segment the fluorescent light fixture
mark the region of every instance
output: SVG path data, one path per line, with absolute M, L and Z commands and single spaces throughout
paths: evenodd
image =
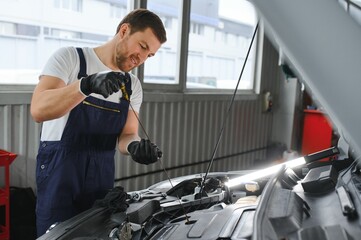
M 229 180 L 226 184 L 229 188 L 245 183 L 252 181 L 275 174 L 276 173 L 284 166 L 286 167 L 284 168 L 291 168 L 299 166 L 305 164 L 306 162 L 304 157 L 302 157 L 292 160 L 266 168 L 252 172 L 253 173 L 246 174 L 242 176 Z

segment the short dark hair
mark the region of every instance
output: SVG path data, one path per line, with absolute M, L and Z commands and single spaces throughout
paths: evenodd
M 156 36 L 157 38 L 160 42 L 162 45 L 167 40 L 166 36 L 166 32 L 162 21 L 159 17 L 159 16 L 152 12 L 146 9 L 139 8 L 132 11 L 125 16 L 119 24 L 117 28 L 116 34 L 118 33 L 122 24 L 127 23 L 131 26 L 131 30 L 130 34 L 132 34 L 139 31 L 143 31 L 147 29 L 147 28 L 151 28 L 151 29 Z

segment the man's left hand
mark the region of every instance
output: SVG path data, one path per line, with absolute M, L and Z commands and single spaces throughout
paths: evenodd
M 153 143 L 149 140 L 142 139 L 139 141 L 134 141 L 129 144 L 127 148 L 127 149 L 133 160 L 139 163 L 149 165 L 147 164 L 155 163 L 158 159 L 162 157 L 162 153 L 158 147 Z

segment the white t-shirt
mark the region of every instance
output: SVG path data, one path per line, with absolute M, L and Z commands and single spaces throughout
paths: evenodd
M 49 59 L 40 75 L 47 75 L 57 77 L 63 80 L 67 85 L 76 81 L 78 81 L 78 76 L 80 65 L 79 57 L 75 47 L 64 47 L 57 50 Z M 68 113 L 60 118 L 43 122 L 41 137 L 41 141 L 56 141 L 60 140 L 68 118 L 70 113 Z M 104 71 L 110 71 L 110 69 L 102 63 L 92 48 L 84 47 L 83 51 L 86 62 L 87 73 L 88 75 Z M 130 100 L 131 105 L 135 111 L 139 113 L 140 108 L 143 96 L 141 84 L 138 78 L 134 75 L 130 73 L 132 94 Z M 116 93 L 114 93 L 105 99 L 102 95 L 96 94 L 91 94 L 91 96 L 108 101 L 114 102 L 118 103 L 122 95 L 121 90 Z

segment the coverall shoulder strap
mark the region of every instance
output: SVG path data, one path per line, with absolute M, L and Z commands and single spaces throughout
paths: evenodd
M 80 69 L 78 75 L 78 79 L 82 79 L 80 78 L 85 77 L 87 76 L 86 72 L 87 72 L 86 66 L 86 62 L 82 48 L 78 48 L 78 46 L 76 49 L 79 56 L 80 64 Z
M 125 75 L 127 80 L 125 81 L 125 85 L 127 93 L 129 96 L 132 95 L 131 80 L 130 74 L 126 72 L 125 71 Z

